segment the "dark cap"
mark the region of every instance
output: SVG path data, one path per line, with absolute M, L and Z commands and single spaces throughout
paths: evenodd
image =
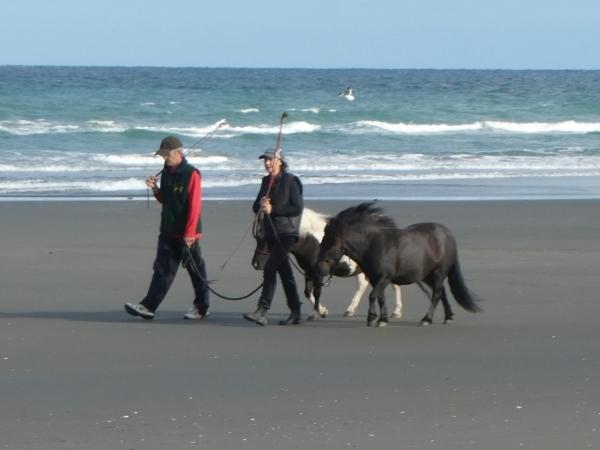
M 276 154 L 276 150 L 272 148 L 269 148 L 265 150 L 263 154 L 262 154 L 257 158 L 262 159 L 273 159 L 277 156 Z M 279 155 L 279 159 L 283 160 L 284 158 L 282 152 L 280 148 Z
M 173 136 L 166 136 L 161 142 L 160 147 L 155 153 L 155 155 L 167 156 L 171 150 L 179 149 L 183 148 L 183 144 L 177 137 Z

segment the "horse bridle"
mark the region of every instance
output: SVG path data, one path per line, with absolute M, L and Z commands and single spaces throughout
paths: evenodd
M 339 264 L 339 262 L 344 255 L 345 253 L 345 246 L 342 242 L 342 244 L 340 247 L 339 251 L 336 252 L 333 257 L 328 257 L 328 260 L 331 261 L 330 264 L 330 276 L 332 276 L 333 270 L 333 268 Z

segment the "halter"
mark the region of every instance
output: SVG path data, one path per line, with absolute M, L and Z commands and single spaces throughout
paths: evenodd
M 343 239 L 338 252 L 337 250 L 333 256 L 333 257 L 328 258 L 328 261 L 332 261 L 330 263 L 330 280 L 333 275 L 332 276 L 333 269 L 339 262 L 342 257 L 345 253 L 345 245 Z M 330 226 L 333 221 L 335 219 L 331 219 L 330 222 Z

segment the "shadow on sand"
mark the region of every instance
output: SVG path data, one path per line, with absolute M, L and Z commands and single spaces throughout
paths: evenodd
M 173 311 L 163 310 L 152 320 L 146 320 L 128 315 L 125 311 L 119 310 L 104 311 L 34 311 L 7 313 L 0 311 L 0 319 L 14 320 L 29 319 L 74 321 L 81 322 L 116 323 L 137 323 L 151 326 L 176 324 L 186 326 L 243 326 L 256 327 L 256 325 L 244 319 L 242 313 L 226 312 L 212 312 L 208 318 L 201 320 L 184 320 L 181 311 Z M 305 320 L 301 326 L 351 328 L 365 326 L 365 318 L 360 316 L 349 318 L 333 315 L 323 319 Z M 273 314 L 268 317 L 270 326 L 277 325 L 280 320 L 285 318 L 286 314 Z M 392 320 L 388 326 L 419 326 L 419 322 L 411 322 Z

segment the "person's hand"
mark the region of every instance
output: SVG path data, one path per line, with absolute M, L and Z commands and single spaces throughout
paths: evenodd
M 189 248 L 191 248 L 194 243 L 196 239 L 195 237 L 185 237 L 183 238 L 185 245 Z
M 262 202 L 262 209 L 265 213 L 270 215 L 272 211 L 272 206 L 271 201 L 269 197 L 263 197 Z
M 155 176 L 151 176 L 147 178 L 145 182 L 148 187 L 153 191 L 156 191 L 158 188 L 156 182 L 157 184 L 157 179 Z

